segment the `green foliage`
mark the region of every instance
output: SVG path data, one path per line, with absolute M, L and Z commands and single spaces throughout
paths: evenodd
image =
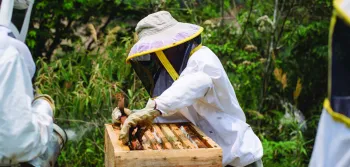
M 305 139 L 303 132 L 303 128 L 304 124 L 300 124 L 296 121 L 289 119 L 284 112 L 273 110 L 269 116 L 264 117 L 263 124 L 271 125 L 265 129 L 261 138 L 263 144 L 264 150 L 264 158 L 263 158 L 265 166 L 297 166 L 295 167 L 303 166 L 307 166 L 309 158 L 307 144 L 311 143 Z
M 236 92 L 237 97 L 247 117 L 247 121 L 263 142 L 264 150 L 264 166 L 307 166 L 311 153 L 316 129 L 322 105 L 321 104 L 326 95 L 327 71 L 327 45 L 329 21 L 331 13 L 331 1 L 316 0 L 308 1 L 280 1 L 274 18 L 275 1 L 255 1 L 223 0 L 219 3 L 206 0 L 172 0 L 168 1 L 154 0 L 149 1 L 117 0 L 82 0 L 48 1 L 37 1 L 33 15 L 33 22 L 27 42 L 37 59 L 38 70 L 35 84 L 38 90 L 53 96 L 57 107 L 56 120 L 60 125 L 77 133 L 76 139 L 69 142 L 59 159 L 60 164 L 67 166 L 103 166 L 103 129 L 104 123 L 110 122 L 110 113 L 116 105 L 114 95 L 118 92 L 122 92 L 128 97 L 130 108 L 142 108 L 149 97 L 129 65 L 125 64 L 125 58 L 135 39 L 133 32 L 137 22 L 146 15 L 155 11 L 168 10 L 178 20 L 202 25 L 206 29 L 202 35 L 204 45 L 208 46 L 220 59 Z M 306 122 L 302 122 L 294 113 L 303 113 Z
M 87 130 L 82 128 L 88 128 L 89 132 L 85 134 L 82 138 L 79 138 L 80 141 L 71 141 L 65 146 L 65 150 L 60 154 L 59 160 L 63 163 L 59 163 L 63 166 L 105 166 L 103 165 L 104 159 L 100 157 L 104 157 L 103 143 L 104 139 L 100 137 L 104 135 L 103 126 L 98 126 L 87 124 L 93 127 L 93 130 L 91 127 L 85 126 L 84 127 L 79 129 L 80 130 Z M 78 125 L 77 123 L 76 126 Z

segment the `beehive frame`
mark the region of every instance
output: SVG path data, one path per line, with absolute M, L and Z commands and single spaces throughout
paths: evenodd
M 105 124 L 105 166 L 108 167 L 222 167 L 222 150 L 216 143 L 195 126 L 189 123 L 185 124 L 181 124 L 155 124 L 153 128 L 157 131 L 160 130 L 165 133 L 158 134 L 162 141 L 162 146 L 154 146 L 147 136 L 149 133 L 144 136 L 144 144 L 145 150 L 130 150 L 128 146 L 122 144 L 122 142 L 118 139 L 120 131 L 120 125 Z M 181 135 L 178 128 L 183 125 L 190 128 L 192 132 L 195 132 L 196 136 L 206 145 L 202 147 L 200 142 L 196 142 L 198 145 L 190 143 L 187 138 Z M 176 137 L 175 141 L 167 141 L 168 137 L 166 133 L 173 133 Z M 166 132 L 168 127 L 171 132 Z M 174 142 L 180 142 L 177 144 Z

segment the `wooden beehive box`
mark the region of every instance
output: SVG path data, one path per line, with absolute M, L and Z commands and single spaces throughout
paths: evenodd
M 154 133 L 147 131 L 143 138 L 143 150 L 131 150 L 118 139 L 120 131 L 120 125 L 105 124 L 105 166 L 108 167 L 222 167 L 222 150 L 218 145 L 195 126 L 189 123 L 183 123 L 181 124 L 153 124 Z

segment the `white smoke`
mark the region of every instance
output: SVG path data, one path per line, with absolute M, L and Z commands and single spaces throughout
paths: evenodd
M 75 142 L 80 141 L 85 134 L 85 133 L 89 131 L 94 127 L 96 126 L 81 126 L 80 128 L 74 129 L 67 129 L 65 130 L 68 137 L 69 142 L 70 141 L 74 141 Z

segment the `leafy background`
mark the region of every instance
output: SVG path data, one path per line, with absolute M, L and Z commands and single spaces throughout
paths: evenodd
M 332 4 L 330 0 L 219 0 L 215 1 L 205 0 L 151 0 L 145 1 L 123 0 L 36 0 L 27 41 L 37 64 L 37 72 L 34 84 L 39 91 L 49 94 L 55 99 L 57 110 L 54 121 L 66 129 L 71 138 L 58 160 L 61 166 L 103 166 L 104 158 L 104 124 L 111 121 L 110 113 L 116 105 L 114 95 L 118 92 L 123 92 L 129 100 L 129 108 L 140 108 L 144 106 L 148 96 L 129 65 L 125 64 L 125 59 L 129 50 L 136 39 L 134 28 L 139 20 L 151 13 L 162 10 L 170 11 L 177 20 L 204 26 L 203 43 L 214 51 L 221 60 L 234 87 L 239 101 L 247 117 L 247 121 L 262 141 L 264 149 L 264 166 L 307 166 L 311 155 L 318 122 L 327 87 L 327 45 L 329 22 L 332 11 Z

